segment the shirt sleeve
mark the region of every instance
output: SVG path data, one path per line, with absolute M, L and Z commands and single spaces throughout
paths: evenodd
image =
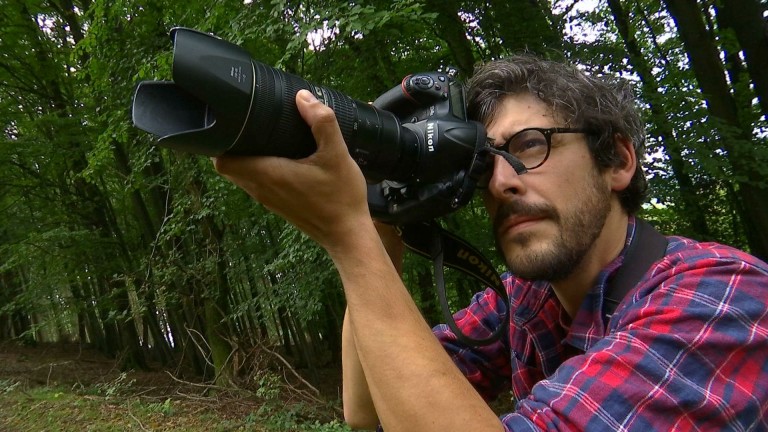
M 609 325 L 609 333 L 586 352 L 565 361 L 551 376 L 535 385 L 529 397 L 518 402 L 516 411 L 501 417 L 506 430 L 766 430 L 768 406 L 768 310 L 767 302 L 768 270 L 765 264 L 736 250 L 719 250 L 668 256 L 652 270 L 652 274 L 619 307 Z

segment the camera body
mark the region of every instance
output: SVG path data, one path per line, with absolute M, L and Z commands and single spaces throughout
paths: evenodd
M 133 99 L 132 114 L 134 126 L 158 136 L 157 145 L 206 156 L 233 155 L 267 155 L 299 159 L 311 154 L 317 149 L 311 131 L 299 114 L 295 104 L 295 94 L 302 89 L 308 89 L 322 102 L 333 109 L 351 156 L 360 167 L 368 182 L 368 201 L 372 216 L 384 222 L 400 225 L 434 219 L 454 211 L 467 203 L 474 192 L 476 180 L 487 169 L 486 134 L 481 123 L 467 120 L 463 87 L 453 79 L 453 73 L 429 72 L 410 75 L 371 104 L 361 102 L 332 89 L 309 82 L 298 76 L 283 72 L 252 59 L 247 52 L 237 46 L 205 33 L 183 28 L 175 28 L 169 33 L 174 44 L 173 81 L 145 81 L 138 85 Z
M 368 203 L 372 213 L 377 219 L 395 224 L 430 220 L 452 212 L 468 203 L 474 192 L 477 178 L 487 169 L 488 160 L 482 153 L 487 141 L 484 127 L 479 123 L 467 120 L 463 86 L 454 79 L 454 71 L 446 72 L 426 72 L 406 76 L 401 83 L 380 96 L 373 102 L 373 106 L 395 114 L 405 127 L 413 130 L 419 139 L 420 159 L 416 175 L 406 181 L 386 179 L 368 186 Z

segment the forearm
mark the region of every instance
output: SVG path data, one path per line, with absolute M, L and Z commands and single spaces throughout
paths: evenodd
M 379 422 L 371 396 L 369 387 L 358 355 L 348 311 L 345 312 L 342 334 L 343 391 L 343 397 L 344 417 L 348 424 L 356 429 L 375 429 Z M 402 266 L 404 246 L 394 227 L 385 223 L 374 222 L 378 234 L 398 274 L 402 277 Z
M 328 249 L 338 269 L 343 282 L 349 310 L 348 321 L 351 325 L 355 345 L 376 412 L 386 430 L 417 430 L 421 431 L 462 429 L 467 430 L 501 430 L 500 421 L 454 365 L 442 347 L 437 341 L 401 281 L 372 225 L 368 224 L 360 229 L 343 247 Z
M 347 423 L 355 429 L 375 429 L 379 421 L 362 366 L 358 355 L 348 310 L 345 314 L 342 335 L 342 340 L 343 402 L 344 416 Z

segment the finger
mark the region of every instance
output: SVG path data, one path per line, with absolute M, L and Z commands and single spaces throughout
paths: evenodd
M 228 177 L 240 177 L 252 171 L 255 157 L 248 157 L 238 156 L 240 157 L 226 156 L 220 156 L 211 158 L 215 169 L 218 173 Z
M 219 156 L 212 159 L 216 171 L 232 182 L 244 189 L 255 198 L 259 199 L 257 196 L 263 184 L 273 183 L 283 177 L 282 173 L 292 167 L 286 165 L 291 161 L 283 158 L 267 156 Z
M 300 114 L 311 129 L 319 150 L 326 151 L 347 151 L 345 146 L 341 145 L 344 141 L 334 112 L 331 108 L 325 105 L 315 98 L 313 94 L 306 90 L 300 90 L 296 96 L 296 104 Z

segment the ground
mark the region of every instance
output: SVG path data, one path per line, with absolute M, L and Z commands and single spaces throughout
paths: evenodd
M 200 383 L 188 382 L 174 378 L 172 371 L 156 370 L 148 372 L 129 371 L 121 372 L 114 361 L 93 350 L 73 344 L 39 345 L 35 347 L 21 346 L 15 343 L 1 343 L 0 348 L 0 431 L 258 431 L 347 431 L 338 419 L 338 403 L 333 396 L 313 394 L 309 388 L 287 387 L 283 378 L 276 374 L 263 375 L 259 385 L 249 390 L 229 390 L 212 388 Z

